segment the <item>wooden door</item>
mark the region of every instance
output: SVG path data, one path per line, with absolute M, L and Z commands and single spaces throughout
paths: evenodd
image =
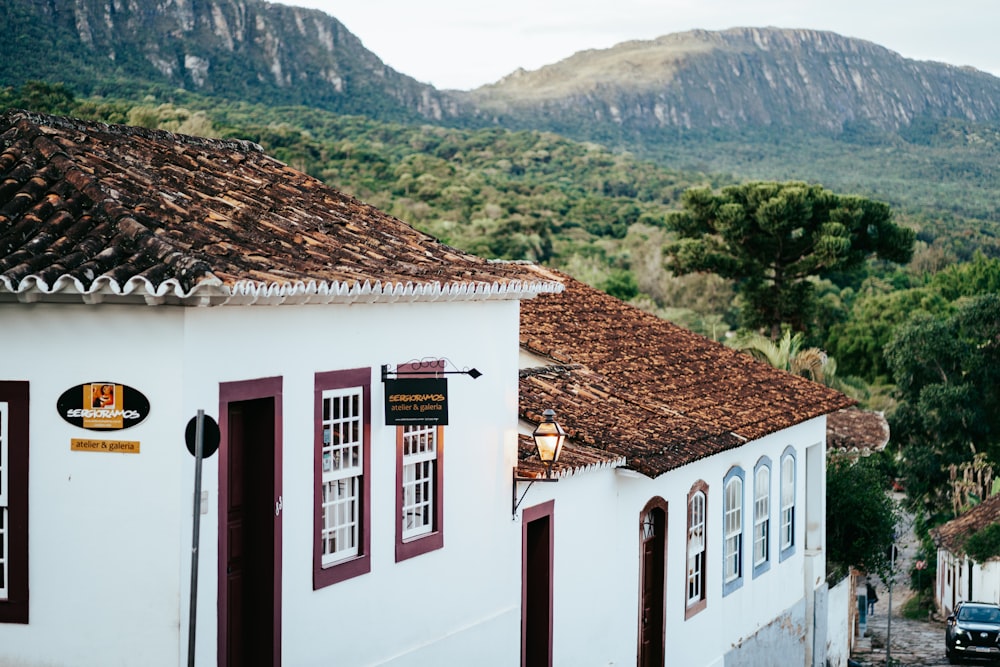
M 272 396 L 223 401 L 223 442 L 220 448 L 220 495 L 219 666 L 280 665 L 280 572 L 281 506 L 280 483 L 279 398 Z M 245 391 L 236 393 L 236 398 L 246 393 L 244 383 L 232 383 Z
M 665 578 L 665 546 L 666 512 L 662 507 L 648 507 L 644 513 L 641 525 L 641 563 L 639 649 L 638 663 L 640 667 L 662 667 L 664 663 L 664 644 L 665 616 L 664 612 Z
M 525 509 L 522 515 L 523 526 L 522 545 L 522 632 L 521 663 L 523 667 L 551 667 L 553 654 L 552 638 L 553 622 L 553 527 L 552 522 L 553 500 L 541 505 Z

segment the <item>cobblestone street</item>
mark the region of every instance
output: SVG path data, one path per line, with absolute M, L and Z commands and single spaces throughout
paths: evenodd
M 898 667 L 936 667 L 949 665 L 944 649 L 944 619 L 940 618 L 917 620 L 906 619 L 899 615 L 899 611 L 912 594 L 908 586 L 907 577 L 918 546 L 917 541 L 912 532 L 912 521 L 904 515 L 901 537 L 897 544 L 899 554 L 897 582 L 892 593 L 892 606 L 891 625 L 889 613 L 890 595 L 885 585 L 878 581 L 878 601 L 875 606 L 875 614 L 868 619 L 866 636 L 856 643 L 852 659 L 865 667 L 885 666 L 888 658 L 892 661 L 888 664 Z M 887 640 L 891 642 L 887 657 Z
M 868 637 L 863 638 L 856 646 L 852 659 L 866 667 L 882 666 L 887 664 L 886 639 L 891 638 L 890 664 L 901 667 L 935 667 L 948 665 L 944 650 L 944 620 L 909 620 L 898 615 L 898 610 L 910 594 L 909 590 L 898 587 L 893 592 L 893 613 L 890 626 L 888 619 L 888 592 L 880 589 L 875 615 L 868 618 Z

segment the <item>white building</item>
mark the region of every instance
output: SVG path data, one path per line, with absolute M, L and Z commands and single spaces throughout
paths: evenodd
M 844 395 L 771 367 L 624 304 L 564 275 L 565 291 L 522 303 L 521 415 L 537 422 L 541 411 L 552 407 L 570 436 L 566 465 L 555 467 L 560 484 L 535 484 L 524 493 L 524 521 L 529 524 L 540 516 L 551 526 L 551 600 L 552 630 L 550 642 L 554 665 L 609 664 L 665 664 L 774 666 L 778 654 L 782 665 L 826 665 L 825 498 L 826 415 L 850 403 Z M 523 475 L 538 471 L 525 441 Z
M 825 415 L 848 404 L 847 398 L 651 317 L 559 274 L 522 264 L 492 262 L 465 255 L 268 157 L 246 142 L 207 140 L 11 111 L 0 117 L 0 327 L 8 341 L 0 352 L 0 663 L 24 666 L 197 665 L 633 665 L 772 665 L 776 653 L 792 664 L 822 664 L 822 638 Z M 530 429 L 550 407 L 572 436 L 551 484 L 513 481 L 542 469 L 524 448 Z M 220 427 L 219 450 L 203 460 L 199 497 L 185 430 L 200 409 Z M 411 404 L 435 414 L 446 403 L 448 424 L 394 417 Z M 428 378 L 439 382 L 403 395 L 387 380 Z
M 195 655 L 197 665 L 445 665 L 475 654 L 483 665 L 517 664 L 520 609 L 520 528 L 509 520 L 510 471 L 516 463 L 518 300 L 562 286 L 528 273 L 527 267 L 466 256 L 261 154 L 254 146 L 11 112 L 0 118 L 0 324 L 7 342 L 0 351 L 0 664 L 26 666 L 185 665 L 188 659 L 195 464 L 185 445 L 185 426 L 200 408 L 219 422 L 222 446 L 203 464 Z M 448 426 L 387 426 L 381 366 L 449 358 L 444 370 L 476 368 L 483 376 L 448 375 Z M 91 409 L 92 387 L 110 386 L 127 427 L 95 431 L 67 418 Z
M 958 602 L 967 601 L 1000 603 L 1000 559 L 991 559 L 979 564 L 965 552 L 963 546 L 966 540 L 975 533 L 1000 521 L 1000 495 L 994 495 L 952 520 L 931 531 L 937 550 L 937 577 L 935 592 L 938 610 L 945 617 L 953 612 Z

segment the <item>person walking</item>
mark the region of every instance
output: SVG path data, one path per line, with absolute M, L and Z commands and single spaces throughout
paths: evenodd
M 874 608 L 875 604 L 878 600 L 877 592 L 875 587 L 872 583 L 870 578 L 866 578 L 866 594 L 868 606 L 867 610 L 868 616 L 874 616 Z

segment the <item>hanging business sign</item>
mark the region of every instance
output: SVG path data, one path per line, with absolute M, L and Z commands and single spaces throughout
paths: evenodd
M 385 425 L 447 425 L 448 419 L 447 378 L 404 378 L 402 379 L 388 379 L 384 380 L 385 406 Z
M 148 400 L 141 392 L 128 386 L 111 382 L 93 382 L 75 386 L 65 391 L 57 401 L 57 410 L 61 418 L 72 425 L 91 430 L 100 431 L 121 430 L 141 423 L 149 415 L 150 405 Z

